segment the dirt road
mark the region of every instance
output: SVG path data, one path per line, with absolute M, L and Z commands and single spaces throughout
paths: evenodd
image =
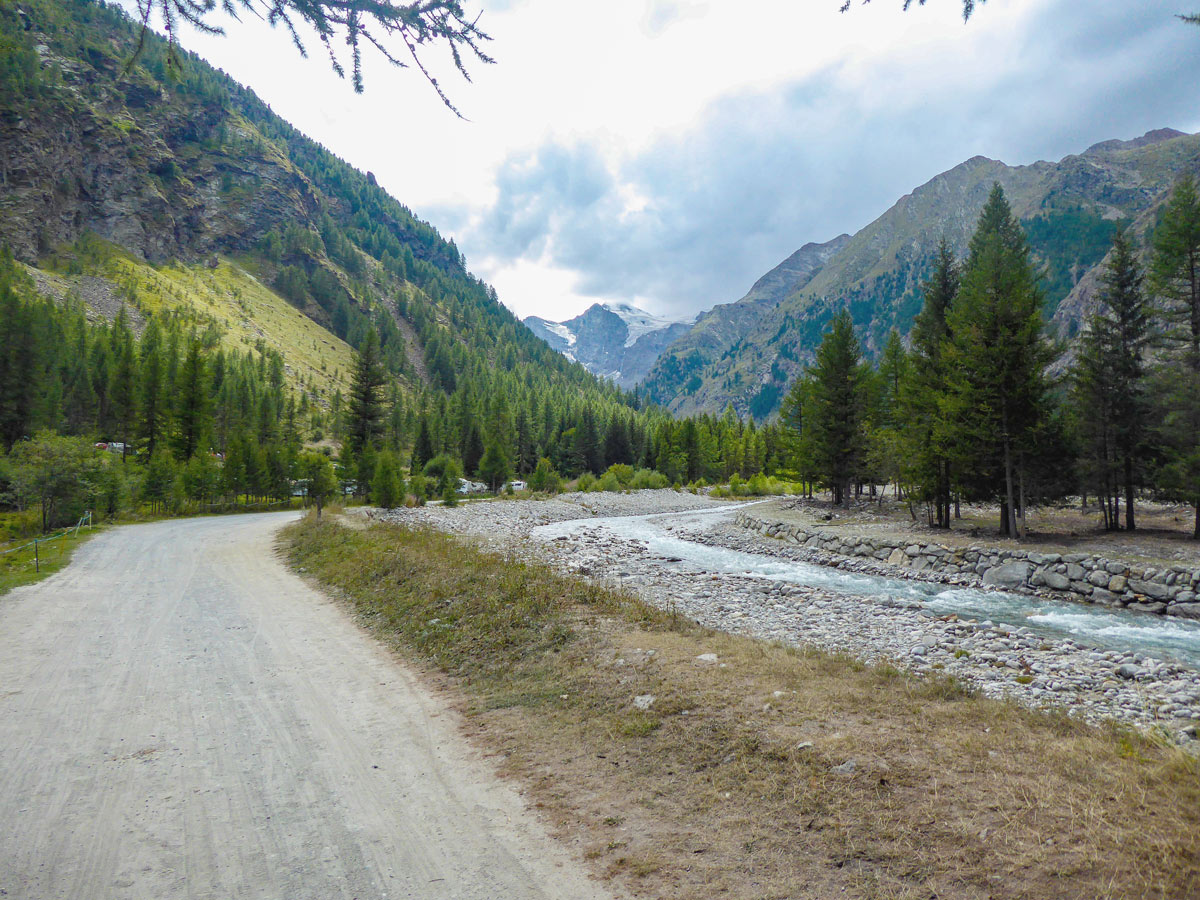
M 67 569 L 47 581 L 0 598 L 0 896 L 11 898 L 185 898 L 223 900 L 230 898 L 597 898 L 605 896 L 525 811 L 519 799 L 458 737 L 454 718 L 336 605 L 289 573 L 271 552 L 272 535 L 293 513 L 173 521 L 114 529 L 83 546 Z

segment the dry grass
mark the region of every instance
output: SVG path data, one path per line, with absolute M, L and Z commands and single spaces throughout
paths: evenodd
M 309 519 L 289 531 L 291 559 L 351 601 L 367 623 L 405 655 L 449 675 L 440 681 L 466 712 L 474 737 L 496 752 L 563 836 L 582 843 L 595 870 L 635 895 L 668 897 L 795 898 L 1186 898 L 1200 896 L 1200 772 L 1194 759 L 1126 731 L 1092 729 L 1062 716 L 1035 713 L 967 693 L 950 681 L 920 681 L 891 669 L 709 631 L 646 607 L 631 597 L 474 549 L 442 535 L 380 526 L 357 532 Z M 635 709 L 634 696 L 655 695 L 649 710 Z M 712 652 L 720 662 L 697 660 Z

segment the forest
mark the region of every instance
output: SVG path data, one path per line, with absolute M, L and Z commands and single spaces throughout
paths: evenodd
M 1072 346 L 1057 344 L 1048 339 L 1042 312 L 1046 276 L 1034 263 L 1028 238 L 997 185 L 981 215 L 965 260 L 958 261 L 943 243 L 923 291 L 923 303 L 906 348 L 893 331 L 876 368 L 863 362 L 861 346 L 848 312 L 837 315 L 822 340 L 813 365 L 790 388 L 781 413 L 797 478 L 829 487 L 835 503 L 845 504 L 866 485 L 891 484 L 936 527 L 951 528 L 953 508 L 961 499 L 999 504 L 1001 534 L 1024 537 L 1026 507 L 1081 495 L 1098 499 L 1104 529 L 1135 529 L 1137 498 L 1147 496 L 1190 503 L 1196 508 L 1195 536 L 1200 538 L 1200 203 L 1194 178 L 1182 177 L 1142 248 L 1124 228 L 1114 232 L 1097 310 Z M 1054 364 L 1065 355 L 1074 360 L 1066 370 Z

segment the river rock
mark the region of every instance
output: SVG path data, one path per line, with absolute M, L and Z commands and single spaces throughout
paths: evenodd
M 1169 600 L 1171 597 L 1171 590 L 1165 585 L 1154 582 L 1142 580 L 1134 580 L 1130 579 L 1128 583 L 1129 588 L 1135 592 L 1152 598 L 1155 600 Z
M 1042 578 L 1046 586 L 1055 590 L 1064 591 L 1069 589 L 1070 581 L 1066 576 L 1050 571 L 1042 572 Z
M 987 570 L 983 575 L 983 582 L 986 584 L 1006 588 L 1016 588 L 1024 585 L 1029 578 L 1031 567 L 1028 562 L 1010 562 Z
M 1200 602 L 1189 602 L 1187 603 L 1178 603 L 1173 605 L 1171 609 L 1174 614 L 1183 617 L 1195 619 L 1200 619 Z
M 1109 580 L 1108 590 L 1119 594 L 1124 592 L 1128 585 L 1128 580 L 1126 576 L 1121 574 L 1116 574 Z

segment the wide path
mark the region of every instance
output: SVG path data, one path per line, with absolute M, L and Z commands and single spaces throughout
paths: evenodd
M 456 720 L 338 606 L 287 571 L 271 550 L 274 532 L 295 513 L 180 520 L 119 528 L 86 543 L 69 567 L 43 583 L 0 597 L 0 897 L 57 900 L 303 898 L 598 898 L 603 896 L 456 733 Z

